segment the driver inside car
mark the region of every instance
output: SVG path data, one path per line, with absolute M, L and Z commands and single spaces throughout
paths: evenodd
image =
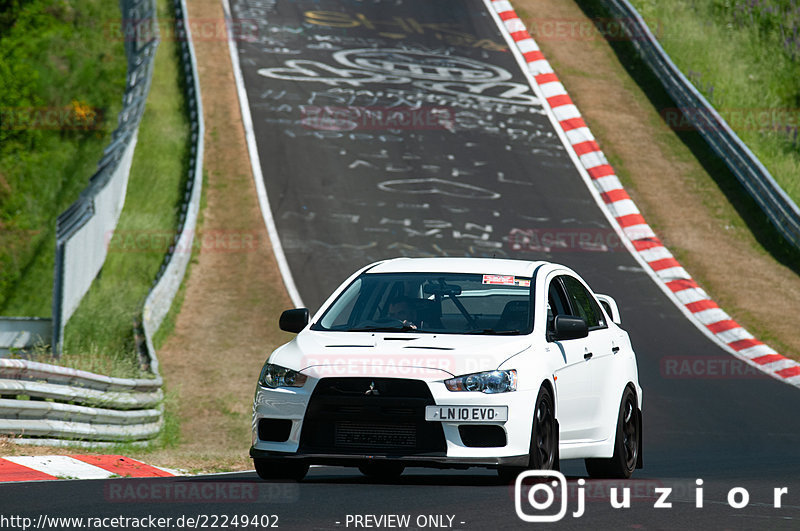
M 415 300 L 409 297 L 403 297 L 392 300 L 389 304 L 387 312 L 387 317 L 401 321 L 404 326 L 407 326 L 413 329 L 417 329 L 417 325 L 415 324 L 418 320 L 417 312 L 415 306 Z

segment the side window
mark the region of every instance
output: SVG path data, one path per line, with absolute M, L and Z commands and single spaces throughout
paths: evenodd
M 557 279 L 553 279 L 550 283 L 548 291 L 547 324 L 547 330 L 552 331 L 553 329 L 555 316 L 560 315 L 569 315 L 570 313 L 565 293 Z
M 590 330 L 598 328 L 602 328 L 607 327 L 602 311 L 592 296 L 578 280 L 573 277 L 564 275 L 560 277 L 562 280 L 568 296 L 574 315 L 581 317 L 586 321 Z

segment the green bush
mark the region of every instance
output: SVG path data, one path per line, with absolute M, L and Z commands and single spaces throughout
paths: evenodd
M 58 214 L 73 202 L 88 183 L 116 125 L 116 117 L 121 107 L 127 67 L 122 40 L 109 39 L 110 31 L 121 19 L 118 3 L 105 0 L 86 0 L 76 3 L 59 0 L 0 0 L 0 315 L 46 316 L 50 314 L 53 273 L 55 220 Z
M 674 0 L 667 2 L 652 0 L 631 0 L 657 35 L 660 42 L 671 58 L 728 122 L 731 127 L 769 170 L 775 179 L 796 203 L 800 204 L 800 142 L 797 135 L 800 124 L 800 3 L 795 0 Z

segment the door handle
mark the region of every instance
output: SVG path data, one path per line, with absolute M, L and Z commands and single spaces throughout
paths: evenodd
M 594 354 L 590 352 L 586 352 L 583 357 L 584 357 L 585 360 L 589 360 L 593 355 Z
M 611 352 L 615 354 L 620 351 L 620 347 L 616 346 L 613 346 L 611 350 L 613 351 Z

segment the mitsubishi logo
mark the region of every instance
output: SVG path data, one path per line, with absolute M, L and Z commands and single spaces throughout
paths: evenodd
M 378 389 L 377 389 L 374 381 L 372 381 L 370 385 L 368 390 L 365 393 L 366 396 L 376 396 L 380 395 L 380 393 Z

